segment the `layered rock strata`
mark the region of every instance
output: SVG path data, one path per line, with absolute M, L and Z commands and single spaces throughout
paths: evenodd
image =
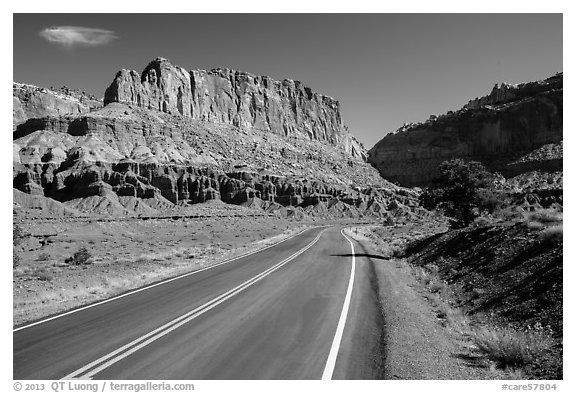
M 65 87 L 62 88 L 57 91 L 31 85 L 19 83 L 13 83 L 13 131 L 19 125 L 26 122 L 27 120 L 49 116 L 57 116 L 69 114 L 74 115 L 90 112 L 103 106 L 102 101 L 85 93 L 73 91 Z
M 369 164 L 322 140 L 286 136 L 252 127 L 239 127 L 228 123 L 194 119 L 190 116 L 148 109 L 135 104 L 111 102 L 104 107 L 87 113 L 32 118 L 19 125 L 14 133 L 13 188 L 28 194 L 64 203 L 66 207 L 89 214 L 93 211 L 105 214 L 177 214 L 191 204 L 214 201 L 254 207 L 270 213 L 301 218 L 308 216 L 331 217 L 382 217 L 396 222 L 427 213 L 418 206 L 416 192 L 403 189 L 386 182 Z
M 172 64 L 164 58 L 157 58 L 148 65 L 140 75 L 137 71 L 120 70 L 105 93 L 104 104 L 119 102 L 166 113 L 180 115 L 209 122 L 229 124 L 243 128 L 251 128 L 266 131 L 285 136 L 302 136 L 340 147 L 353 156 L 360 157 L 364 154 L 363 148 L 346 129 L 342 121 L 339 102 L 330 97 L 315 92 L 298 81 L 288 79 L 278 81 L 266 76 L 258 76 L 225 68 L 214 69 L 210 71 L 198 70 L 188 71 Z
M 508 85 L 496 87 L 488 96 L 473 100 L 460 110 L 440 116 L 433 116 L 427 121 L 423 123 L 405 125 L 395 133 L 388 134 L 369 151 L 369 161 L 385 178 L 399 183 L 404 186 L 423 186 L 429 184 L 438 174 L 438 166 L 441 162 L 455 158 L 480 161 L 492 170 L 500 172 L 507 177 L 515 176 L 523 171 L 540 169 L 556 171 L 561 170 L 562 160 L 554 157 L 554 162 L 532 162 L 528 165 L 513 164 L 523 156 L 547 144 L 559 144 L 563 138 L 563 93 L 562 74 L 558 74 L 546 80 L 513 86 Z

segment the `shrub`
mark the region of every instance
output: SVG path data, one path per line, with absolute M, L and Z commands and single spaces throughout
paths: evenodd
M 440 177 L 434 180 L 434 185 L 423 192 L 419 198 L 423 207 L 430 210 L 435 209 L 441 209 L 448 216 L 454 219 L 451 223 L 451 227 L 461 227 L 468 226 L 483 211 L 492 212 L 501 205 L 501 193 L 496 192 L 495 187 L 496 176 L 488 171 L 481 163 L 472 161 L 466 162 L 460 159 L 443 162 L 439 167 L 441 173 Z
M 86 248 L 87 247 L 83 247 L 78 250 L 78 251 L 74 253 L 72 257 L 66 258 L 65 263 L 72 265 L 87 265 L 91 263 L 89 260 L 91 258 L 91 254 L 89 252 Z
M 46 253 L 41 253 L 43 254 L 39 254 L 36 260 L 39 261 L 45 261 L 50 260 L 51 257 L 50 254 Z
M 13 245 L 16 246 L 20 244 L 26 236 L 26 235 L 23 230 L 19 225 L 13 225 Z
M 429 291 L 432 293 L 436 293 L 441 291 L 444 287 L 444 285 L 440 282 L 438 280 L 434 280 L 432 281 L 431 281 L 428 287 Z
M 539 230 L 543 228 L 544 226 L 541 222 L 537 221 L 527 221 L 526 224 L 527 228 L 534 230 Z
M 23 230 L 19 225 L 13 225 L 13 269 L 19 266 L 21 259 L 19 255 L 17 254 L 16 247 L 17 246 L 22 243 L 22 242 L 26 235 Z
M 527 213 L 525 218 L 527 222 L 537 222 L 545 224 L 546 223 L 552 223 L 559 222 L 563 221 L 563 216 L 562 212 L 559 212 L 553 209 L 540 209 L 533 212 Z
M 486 293 L 486 290 L 481 288 L 474 288 L 472 289 L 471 298 L 473 300 L 478 299 Z
M 13 268 L 15 268 L 19 266 L 21 258 L 20 257 L 16 252 L 15 248 L 13 246 Z
M 558 225 L 554 225 L 543 230 L 539 237 L 543 240 L 562 241 L 563 239 L 563 226 L 564 225 L 560 224 Z
M 53 277 L 51 273 L 44 269 L 40 269 L 36 271 L 36 273 L 37 279 L 40 281 L 52 281 Z
M 551 350 L 553 346 L 552 340 L 547 336 L 537 331 L 526 331 L 528 332 L 517 331 L 511 328 L 494 328 L 482 327 L 474 329 L 471 333 L 471 337 L 478 349 L 482 352 L 500 368 L 519 367 L 534 363 L 541 357 Z
M 485 216 L 478 216 L 473 222 L 473 227 L 477 228 L 479 227 L 483 227 L 492 224 L 492 220 L 489 218 Z

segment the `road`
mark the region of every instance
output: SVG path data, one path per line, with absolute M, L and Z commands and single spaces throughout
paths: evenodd
M 366 379 L 379 377 L 381 325 L 375 291 L 371 284 L 371 267 L 368 259 L 353 257 L 352 244 L 337 227 L 313 228 L 261 251 L 159 285 L 34 324 L 15 329 L 13 333 L 13 375 L 15 380 L 76 378 L 93 379 L 168 379 L 193 380 L 218 379 Z

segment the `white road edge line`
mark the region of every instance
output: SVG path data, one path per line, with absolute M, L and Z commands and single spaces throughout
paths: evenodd
M 323 373 L 322 380 L 330 380 L 332 379 L 337 359 L 349 309 L 353 287 L 355 272 L 355 254 L 353 242 L 341 230 L 341 234 L 347 239 L 350 244 L 352 252 L 352 267 L 348 286 L 342 310 L 336 331 Z
M 194 319 L 241 292 L 280 268 L 285 265 L 310 248 L 319 240 L 321 236 L 327 229 L 324 229 L 306 246 L 277 264 L 206 303 L 187 313 L 167 323 L 160 327 L 104 356 L 73 372 L 61 379 L 90 379 L 95 375 L 114 364 L 171 332 Z
M 23 326 L 13 329 L 13 333 L 25 329 L 56 319 L 81 311 L 107 303 L 143 291 L 189 276 L 229 263 L 265 250 L 275 246 L 293 238 L 309 230 L 322 227 L 322 226 L 313 227 L 307 228 L 283 240 L 260 249 L 255 250 L 210 266 L 174 277 L 142 288 L 136 289 L 114 297 L 98 302 L 94 303 L 60 314 Z

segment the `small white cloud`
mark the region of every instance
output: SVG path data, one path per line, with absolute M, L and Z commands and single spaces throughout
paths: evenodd
M 93 46 L 106 44 L 117 38 L 116 34 L 113 31 L 95 28 L 91 28 L 75 26 L 54 26 L 40 31 L 39 35 L 47 40 L 47 41 L 68 47 L 79 46 Z

